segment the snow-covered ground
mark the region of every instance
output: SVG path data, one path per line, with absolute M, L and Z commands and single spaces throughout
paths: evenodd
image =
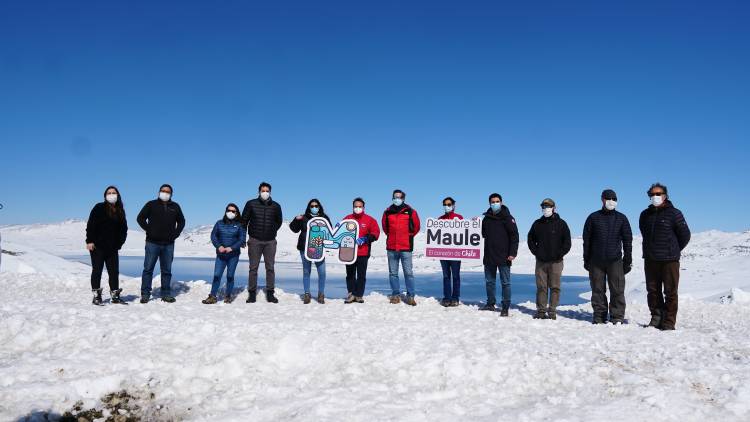
M 230 305 L 201 305 L 209 287 L 204 282 L 176 281 L 179 291 L 175 305 L 162 303 L 92 306 L 89 302 L 89 266 L 64 260 L 60 256 L 82 254 L 83 222 L 68 222 L 60 224 L 2 227 L 3 248 L 19 255 L 3 255 L 0 277 L 0 420 L 15 420 L 28 415 L 61 414 L 81 400 L 84 408 L 102 408 L 103 396 L 123 389 L 140 398 L 141 416 L 148 420 L 338 420 L 343 421 L 410 420 L 629 421 L 646 420 L 703 421 L 707 420 L 750 421 L 750 301 L 747 275 L 750 233 L 707 232 L 696 234 L 683 259 L 678 331 L 664 332 L 640 327 L 649 319 L 639 260 L 629 280 L 628 326 L 590 325 L 590 304 L 563 307 L 556 322 L 531 319 L 531 303 L 512 308 L 510 319 L 479 311 L 473 305 L 444 309 L 432 298 L 418 298 L 418 307 L 388 304 L 385 296 L 370 294 L 363 305 L 344 305 L 341 300 L 330 300 L 324 305 L 303 305 L 296 295 L 280 293 L 280 304 L 245 304 L 243 298 Z M 181 256 L 211 256 L 206 227 L 188 231 L 175 248 Z M 143 233 L 132 231 L 123 253 L 141 255 Z M 565 273 L 584 274 L 579 267 L 581 242 L 576 240 Z M 292 234 L 285 228 L 280 235 L 280 254 L 295 254 Z M 514 271 L 530 273 L 532 261 L 524 244 Z M 124 279 L 126 299 L 135 301 L 140 280 Z M 434 262 L 417 258 L 417 271 L 436 271 Z M 381 241 L 374 252 L 374 266 L 385 266 Z

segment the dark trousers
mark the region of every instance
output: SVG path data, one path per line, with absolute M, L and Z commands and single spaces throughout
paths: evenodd
M 661 317 L 661 326 L 674 329 L 678 308 L 679 261 L 659 261 L 645 260 L 645 271 L 647 294 L 647 301 L 652 316 Z
M 607 321 L 608 312 L 611 320 L 624 320 L 626 304 L 624 292 L 625 290 L 625 278 L 623 264 L 623 260 L 618 260 L 608 263 L 592 263 L 589 272 L 590 284 L 592 291 L 591 301 L 595 320 Z M 606 292 L 608 284 L 610 297 L 608 310 Z
M 366 281 L 366 275 L 369 257 L 370 256 L 358 256 L 354 263 L 346 265 L 346 277 L 347 291 L 356 297 L 360 297 L 364 296 Z
M 277 240 L 263 241 L 258 240 L 251 237 L 248 243 L 249 269 L 248 291 L 257 291 L 257 286 L 258 272 L 261 256 L 263 257 L 266 274 L 266 289 L 273 291 L 275 287 L 275 258 L 277 247 Z
M 457 260 L 440 260 L 443 276 L 443 289 L 444 293 L 443 298 L 446 300 L 459 300 L 460 296 L 460 273 L 461 261 Z
M 91 284 L 92 290 L 100 289 L 101 285 L 101 279 L 105 263 L 108 273 L 110 290 L 115 290 L 119 289 L 119 258 L 118 251 L 107 252 L 103 252 L 99 249 L 95 248 L 90 254 L 92 263 Z

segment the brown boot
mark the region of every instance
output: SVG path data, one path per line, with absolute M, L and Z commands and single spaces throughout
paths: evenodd
M 414 297 L 412 296 L 407 296 L 405 302 L 408 305 L 412 306 L 416 306 L 417 304 Z
M 305 304 L 309 304 L 311 301 L 311 295 L 309 293 L 305 293 L 303 297 L 303 303 Z
M 399 304 L 401 300 L 400 301 L 400 296 L 396 295 L 393 295 L 389 297 L 390 301 L 390 304 Z
M 207 298 L 202 301 L 203 304 L 213 304 L 217 303 L 217 299 L 215 296 L 211 295 L 210 294 Z
M 323 293 L 319 293 L 317 297 L 317 302 L 320 304 L 324 304 L 325 302 L 325 297 Z

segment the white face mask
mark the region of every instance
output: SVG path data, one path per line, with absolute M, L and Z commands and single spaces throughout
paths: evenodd
M 227 219 L 232 220 L 236 217 L 236 213 L 232 212 L 226 212 L 226 215 Z
M 116 194 L 109 194 L 107 195 L 106 196 L 106 201 L 111 204 L 115 204 L 116 203 L 118 199 L 118 195 Z
M 605 207 L 606 209 L 611 211 L 614 210 L 617 206 L 617 201 L 615 200 L 606 200 L 605 203 Z
M 655 206 L 656 207 L 658 207 L 662 205 L 664 200 L 662 195 L 655 195 L 650 198 L 651 204 Z
M 449 205 L 444 205 L 444 209 L 445 213 L 449 213 L 453 211 L 454 207 Z
M 354 207 L 353 210 L 354 214 L 361 214 L 363 212 L 363 208 L 361 207 Z
M 542 210 L 544 217 L 550 218 L 553 214 L 553 208 L 543 208 Z
M 171 197 L 171 194 L 166 192 L 159 192 L 159 199 L 166 202 L 167 201 L 169 201 Z
M 266 191 L 260 193 L 260 198 L 264 200 L 267 200 L 271 197 L 270 192 Z

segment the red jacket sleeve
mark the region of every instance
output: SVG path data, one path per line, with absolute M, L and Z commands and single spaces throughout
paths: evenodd
M 385 234 L 388 235 L 388 234 L 387 226 L 388 228 L 387 221 L 386 221 L 388 217 L 386 211 L 384 211 L 382 217 L 381 221 L 381 225 Z
M 415 235 L 420 232 L 420 220 L 418 214 L 416 210 L 412 209 L 412 212 L 411 217 L 413 222 L 414 232 L 410 234 Z

